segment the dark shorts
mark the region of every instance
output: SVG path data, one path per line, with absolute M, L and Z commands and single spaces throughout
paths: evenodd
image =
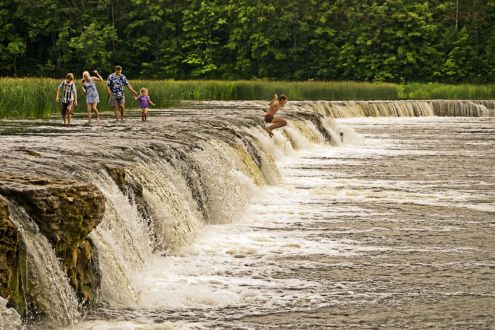
M 109 102 L 109 104 L 115 106 L 115 105 L 119 105 L 123 106 L 125 103 L 125 96 L 117 96 L 112 94 L 110 97 Z
M 274 116 L 270 115 L 265 115 L 264 120 L 266 123 L 271 123 L 273 120 Z
M 73 102 L 69 102 L 67 103 L 62 102 L 61 111 L 62 116 L 64 117 L 71 113 L 72 109 Z

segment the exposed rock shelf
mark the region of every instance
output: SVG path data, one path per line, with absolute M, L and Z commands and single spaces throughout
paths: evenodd
M 68 180 L 56 179 L 45 177 L 35 177 L 0 173 L 0 233 L 2 240 L 0 247 L 3 253 L 0 262 L 0 289 L 3 297 L 10 297 L 12 304 L 24 315 L 29 304 L 29 285 L 22 262 L 25 258 L 24 243 L 18 229 L 9 216 L 9 211 L 6 199 L 24 209 L 37 225 L 37 229 L 44 235 L 53 246 L 56 256 L 61 259 L 70 283 L 79 298 L 83 301 L 92 301 L 96 297 L 100 280 L 96 260 L 96 256 L 91 243 L 87 236 L 101 221 L 104 213 L 105 207 L 103 195 L 94 185 Z

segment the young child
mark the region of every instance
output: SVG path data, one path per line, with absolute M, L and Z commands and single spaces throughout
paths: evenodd
M 142 121 L 146 121 L 147 119 L 147 115 L 149 104 L 154 105 L 155 105 L 151 100 L 149 96 L 148 95 L 148 89 L 144 87 L 140 89 L 140 94 L 139 96 L 135 96 L 135 99 L 138 100 L 139 104 L 139 109 L 140 107 Z
M 71 120 L 72 116 L 73 106 L 77 106 L 77 92 L 76 87 L 73 81 L 75 76 L 71 73 L 68 73 L 65 80 L 61 82 L 57 89 L 56 98 L 56 102 L 59 102 L 60 98 L 60 91 L 62 91 L 61 107 L 61 111 L 64 123 L 64 126 L 71 126 Z

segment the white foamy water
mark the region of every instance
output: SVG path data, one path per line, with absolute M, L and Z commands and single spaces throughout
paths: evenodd
M 494 279 L 495 183 L 494 163 L 495 123 L 493 118 L 429 118 L 365 118 L 340 120 L 339 124 L 345 126 L 344 143 L 336 147 L 325 145 L 305 145 L 307 149 L 284 157 L 283 147 L 274 150 L 282 178 L 279 184 L 256 189 L 245 213 L 230 224 L 204 226 L 192 243 L 166 255 L 155 255 L 131 275 L 139 302 L 127 308 L 102 308 L 86 322 L 76 325 L 78 329 L 232 328 L 309 327 L 423 327 L 428 324 L 457 327 L 494 324 L 492 312 L 495 305 Z M 418 312 L 404 317 L 403 306 Z M 266 139 L 265 144 L 285 143 Z M 484 303 L 478 307 L 473 307 L 476 300 Z

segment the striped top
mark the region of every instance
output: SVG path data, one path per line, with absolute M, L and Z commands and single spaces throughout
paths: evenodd
M 72 80 L 69 84 L 66 80 L 63 80 L 59 86 L 59 89 L 62 90 L 62 97 L 61 99 L 62 103 L 69 103 L 74 101 L 77 94 L 76 87 L 73 81 Z

